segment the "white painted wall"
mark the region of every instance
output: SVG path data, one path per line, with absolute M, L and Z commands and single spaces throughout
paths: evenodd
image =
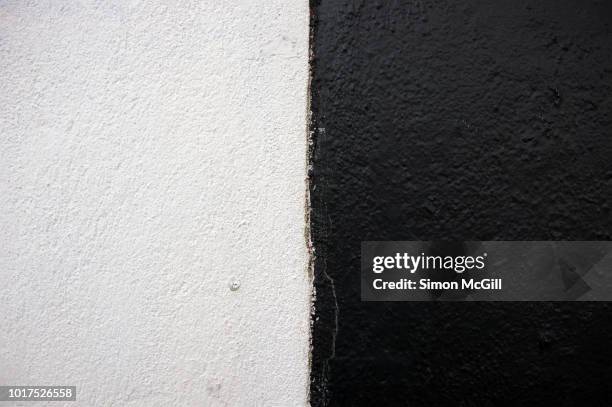
M 304 233 L 308 11 L 307 0 L 228 1 L 12 0 L 0 4 L 0 384 L 57 384 L 78 386 L 78 402 L 70 406 L 300 406 L 307 405 L 310 285 Z M 234 276 L 243 283 L 237 292 L 229 291 L 228 284 Z

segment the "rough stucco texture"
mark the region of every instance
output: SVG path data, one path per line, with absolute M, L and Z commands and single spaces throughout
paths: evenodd
M 315 285 L 317 294 L 313 341 L 312 405 L 338 406 L 537 406 L 612 406 L 612 303 L 361 303 L 360 298 L 360 242 L 368 240 L 612 240 L 612 4 L 608 1 L 549 0 L 323 1 L 313 1 L 314 52 L 312 85 L 314 126 L 313 235 L 316 250 Z
M 310 288 L 304 230 L 305 129 L 308 64 L 308 4 L 303 1 L 182 2 L 180 7 L 158 1 L 4 1 L 0 6 L 0 182 L 0 384 L 76 384 L 79 405 L 153 406 L 158 405 L 255 406 L 301 406 L 307 403 Z M 234 276 L 242 281 L 239 291 L 229 291 L 228 284 Z

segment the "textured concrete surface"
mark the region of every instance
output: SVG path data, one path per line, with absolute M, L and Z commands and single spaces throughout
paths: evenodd
M 612 310 L 608 303 L 443 304 L 361 303 L 359 293 L 359 242 L 369 240 L 612 240 L 612 97 L 612 3 L 603 1 L 445 1 L 314 1 L 313 112 L 314 116 L 313 227 L 317 259 L 315 271 L 317 297 L 314 336 L 312 404 L 334 406 L 381 405 L 392 406 L 612 405 Z
M 79 406 L 303 406 L 307 401 L 310 286 L 304 237 L 304 211 L 308 37 L 308 4 L 303 1 L 185 1 L 178 4 L 162 1 L 3 1 L 0 5 L 0 275 L 0 384 L 60 384 L 77 386 Z M 229 291 L 229 281 L 235 277 L 242 283 L 238 291 Z

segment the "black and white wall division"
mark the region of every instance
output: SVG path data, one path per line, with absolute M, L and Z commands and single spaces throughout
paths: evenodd
M 16 386 L 63 388 L 74 406 L 199 406 L 222 407 L 612 405 L 612 305 L 612 219 L 611 210 L 612 6 L 609 1 L 289 0 L 255 1 L 0 0 L 0 309 L 0 402 L 37 398 L 36 393 L 14 395 Z M 422 296 L 410 296 L 407 273 L 428 276 Z M 476 290 L 501 290 L 516 280 L 522 289 L 478 297 Z M 538 280 L 524 265 L 537 254 Z M 541 279 L 555 282 L 546 290 L 533 289 Z M 463 288 L 463 276 L 483 275 Z M 440 253 L 451 253 L 450 261 L 436 264 Z M 512 279 L 497 277 L 513 265 Z M 381 294 L 374 284 L 396 290 Z M 595 298 L 600 302 L 566 302 Z
M 312 406 L 443 406 L 610 405 L 612 401 L 612 307 L 607 303 L 508 303 L 360 302 L 360 243 L 369 240 L 545 240 L 612 240 L 612 144 L 612 3 L 603 1 L 333 1 L 311 2 L 312 133 L 311 220 L 316 259 L 314 268 L 316 293 L 311 380 Z

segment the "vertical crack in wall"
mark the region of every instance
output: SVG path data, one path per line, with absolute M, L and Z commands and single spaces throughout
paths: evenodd
M 307 94 L 305 107 L 306 119 L 306 135 L 307 139 L 306 162 L 306 166 L 307 172 L 305 180 L 305 208 L 304 212 L 305 234 L 305 241 L 308 252 L 307 272 L 312 289 L 310 312 L 310 329 L 309 342 L 308 365 L 309 375 L 312 375 L 313 367 L 313 335 L 315 312 L 316 288 L 314 284 L 315 251 L 312 237 L 311 218 L 311 209 L 312 211 L 311 199 L 313 155 L 314 136 L 312 130 L 311 92 L 312 80 L 313 33 L 312 23 L 313 15 L 312 17 L 313 10 L 309 3 L 309 20 L 308 69 Z M 308 397 L 307 403 L 311 405 L 311 380 L 309 380 L 307 385 L 308 387 L 307 391 Z
M 308 370 L 310 376 L 312 374 L 313 356 L 313 323 L 315 315 L 315 309 L 316 289 L 314 286 L 314 275 L 315 253 L 312 236 L 311 221 L 311 186 L 313 137 L 311 129 L 312 117 L 311 106 L 311 90 L 312 76 L 311 61 L 313 49 L 312 32 L 311 24 L 312 16 L 310 14 L 309 23 L 308 65 L 309 64 L 307 85 L 305 110 L 306 118 L 306 135 L 307 139 L 306 162 L 305 195 L 304 221 L 305 227 L 305 242 L 308 253 L 307 269 L 308 279 L 312 287 L 311 296 L 310 315 L 309 313 L 310 322 L 308 364 Z M 311 405 L 310 379 L 307 384 L 308 388 L 307 390 L 308 398 L 307 403 Z M 312 10 L 309 6 L 310 13 L 312 14 Z
M 321 144 L 327 136 L 325 130 L 321 125 L 321 112 L 318 103 L 319 95 L 313 80 L 316 67 L 316 56 L 314 52 L 314 46 L 317 26 L 316 1 L 310 1 L 310 49 L 309 61 L 310 71 L 308 101 L 308 137 L 308 174 L 307 221 L 309 226 L 307 240 L 309 246 L 310 262 L 309 266 L 313 281 L 313 301 L 311 325 L 311 339 L 312 353 L 310 357 L 310 369 L 311 375 L 309 400 L 312 406 L 325 406 L 328 402 L 328 386 L 331 369 L 331 361 L 336 357 L 336 343 L 339 327 L 339 304 L 337 296 L 335 280 L 327 273 L 327 246 L 332 225 L 326 206 L 325 195 L 327 191 L 325 175 L 318 171 L 317 163 L 322 159 Z

